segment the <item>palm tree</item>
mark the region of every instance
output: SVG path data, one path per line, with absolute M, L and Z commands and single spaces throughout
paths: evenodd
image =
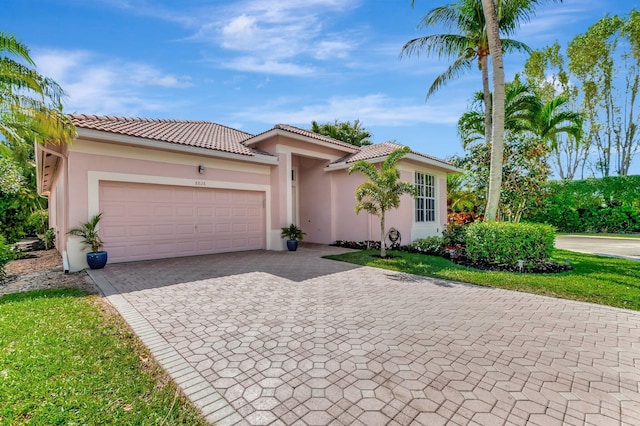
M 480 0 L 459 0 L 458 2 L 434 8 L 422 18 L 421 25 L 425 29 L 442 26 L 453 32 L 446 34 L 434 34 L 410 40 L 402 47 L 401 56 L 424 53 L 438 57 L 455 58 L 452 64 L 434 80 L 427 93 L 427 99 L 448 82 L 471 68 L 475 60 L 482 74 L 482 82 L 484 97 L 484 104 L 489 112 L 491 105 L 488 68 L 488 59 L 490 52 L 486 29 L 486 22 Z M 499 25 L 500 31 L 506 35 L 511 35 L 517 27 L 519 22 L 529 20 L 529 9 L 517 7 L 522 4 L 522 0 L 500 0 L 501 14 Z M 505 37 L 501 41 L 504 52 L 523 51 L 530 52 L 530 48 L 526 44 Z M 491 115 L 485 114 L 486 120 L 484 127 L 488 130 L 485 136 L 488 144 L 491 139 Z
M 495 105 L 492 113 L 491 150 L 491 159 L 487 205 L 484 219 L 491 221 L 495 220 L 498 211 L 502 182 L 502 173 L 504 150 L 504 129 L 505 107 L 503 52 L 504 48 L 500 38 L 500 32 L 505 25 L 511 31 L 515 30 L 521 21 L 517 19 L 503 22 L 506 16 L 512 16 L 517 11 L 518 16 L 527 20 L 529 19 L 538 3 L 545 0 L 497 0 L 497 6 L 494 0 L 481 0 L 486 24 L 486 32 L 490 52 L 493 53 L 492 62 L 493 89 L 494 93 L 492 101 Z
M 36 140 L 40 142 L 61 143 L 69 142 L 73 137 L 75 131 L 69 117 L 62 113 L 62 99 L 64 92 L 56 82 L 39 74 L 34 68 L 35 64 L 30 56 L 27 46 L 8 33 L 0 32 L 0 133 L 8 144 Z
M 505 131 L 509 133 L 521 133 L 526 132 L 531 134 L 553 150 L 556 146 L 558 134 L 566 134 L 578 139 L 582 137 L 583 125 L 583 117 L 581 113 L 567 110 L 566 106 L 569 100 L 565 95 L 558 95 L 545 103 L 531 87 L 516 80 L 505 85 L 504 120 Z M 484 130 L 484 112 L 478 104 L 482 101 L 482 94 L 478 92 L 475 96 L 475 109 L 465 112 L 461 117 L 458 123 L 458 130 L 465 148 L 471 143 L 483 138 Z
M 363 160 L 355 162 L 348 170 L 349 175 L 358 170 L 370 180 L 361 184 L 355 189 L 356 205 L 355 210 L 357 214 L 363 210 L 380 218 L 380 258 L 386 257 L 385 242 L 385 212 L 399 207 L 401 194 L 414 194 L 414 186 L 407 182 L 399 181 L 400 176 L 396 166 L 397 162 L 411 151 L 407 146 L 394 150 L 385 160 L 380 170 L 370 163 Z

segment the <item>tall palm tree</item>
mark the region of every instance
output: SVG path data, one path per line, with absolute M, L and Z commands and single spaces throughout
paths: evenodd
M 502 184 L 502 174 L 504 150 L 504 125 L 505 111 L 504 101 L 505 97 L 504 88 L 505 83 L 504 76 L 503 53 L 504 48 L 500 38 L 501 24 L 508 27 L 508 31 L 514 31 L 519 25 L 520 20 L 514 20 L 503 22 L 505 16 L 513 16 L 514 11 L 518 11 L 517 15 L 524 19 L 529 20 L 537 4 L 546 0 L 481 0 L 486 24 L 486 32 L 490 52 L 493 53 L 492 62 L 493 98 L 492 100 L 495 104 L 492 115 L 491 148 L 491 158 L 488 195 L 485 219 L 491 221 L 495 220 L 498 210 Z M 561 0 L 549 0 L 553 1 L 563 1 Z
M 35 69 L 35 64 L 30 56 L 28 47 L 10 34 L 0 31 L 0 133 L 8 144 L 36 140 L 40 142 L 65 143 L 71 140 L 75 132 L 69 117 L 62 113 L 62 100 L 64 93 L 60 86 L 54 81 L 39 74 Z
M 412 39 L 403 46 L 400 56 L 424 53 L 442 58 L 455 58 L 448 68 L 434 80 L 427 93 L 427 99 L 448 82 L 471 68 L 475 60 L 482 74 L 482 84 L 484 96 L 484 104 L 489 112 L 491 105 L 488 66 L 488 59 L 490 52 L 486 29 L 486 22 L 483 12 L 481 0 L 460 0 L 454 3 L 432 9 L 421 19 L 421 26 L 427 29 L 442 26 L 452 32 L 447 34 L 434 34 Z M 500 0 L 501 17 L 499 21 L 499 30 L 506 36 L 512 35 L 520 22 L 528 20 L 530 11 L 526 8 L 521 8 L 522 0 Z M 530 48 L 526 44 L 505 37 L 501 41 L 504 52 L 523 51 L 530 52 Z M 485 114 L 486 120 L 484 127 L 488 130 L 485 136 L 488 144 L 491 139 L 491 115 Z
M 414 194 L 414 186 L 407 182 L 399 181 L 400 176 L 396 166 L 397 162 L 411 151 L 407 146 L 394 150 L 383 163 L 380 170 L 370 163 L 363 160 L 355 162 L 348 170 L 349 175 L 358 170 L 370 180 L 356 187 L 355 194 L 357 203 L 355 208 L 356 214 L 363 210 L 380 218 L 380 237 L 381 249 L 380 254 L 382 258 L 386 257 L 385 242 L 385 212 L 399 207 L 401 194 Z

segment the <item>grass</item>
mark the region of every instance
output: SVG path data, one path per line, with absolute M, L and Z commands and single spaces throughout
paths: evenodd
M 144 425 L 206 425 L 192 405 L 178 393 L 175 386 L 151 358 L 142 345 L 118 316 L 96 296 L 90 296 L 78 289 L 57 289 L 5 295 L 0 300 L 0 424 L 21 425 L 77 425 L 81 424 Z
M 640 262 L 615 258 L 604 257 L 563 250 L 555 250 L 552 260 L 561 263 L 568 259 L 573 270 L 556 274 L 526 274 L 477 270 L 461 266 L 441 257 L 396 251 L 390 252 L 395 257 L 391 259 L 382 259 L 371 256 L 380 252 L 372 250 L 366 250 L 338 255 L 326 256 L 327 258 L 356 264 L 375 267 L 419 275 L 480 285 L 583 301 L 640 311 Z

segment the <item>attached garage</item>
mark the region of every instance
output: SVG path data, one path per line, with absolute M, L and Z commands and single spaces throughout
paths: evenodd
M 265 192 L 254 191 L 173 186 L 124 182 L 101 181 L 99 189 L 100 211 L 104 213 L 101 223 L 101 234 L 105 242 L 105 248 L 109 253 L 109 262 L 120 262 L 260 249 L 265 249 Z

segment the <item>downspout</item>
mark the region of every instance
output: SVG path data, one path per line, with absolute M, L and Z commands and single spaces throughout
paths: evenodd
M 35 148 L 44 152 L 55 156 L 61 159 L 63 171 L 64 185 L 64 193 L 63 220 L 63 230 L 66 232 L 69 228 L 69 186 L 69 178 L 67 157 L 63 154 L 52 150 L 36 142 L 34 143 L 38 146 Z M 69 266 L 68 257 L 66 249 L 66 239 L 65 241 L 64 248 L 61 254 L 63 262 L 63 269 L 65 273 L 69 273 Z M 45 171 L 42 169 L 41 174 Z M 44 160 L 42 165 L 44 168 Z

